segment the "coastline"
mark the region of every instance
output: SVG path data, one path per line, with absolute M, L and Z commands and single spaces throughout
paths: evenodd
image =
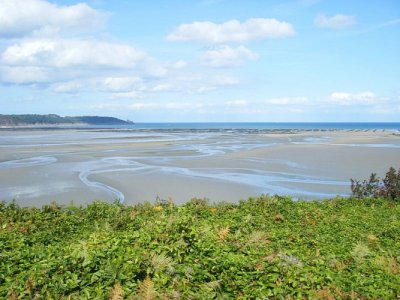
M 0 125 L 0 130 L 5 129 L 18 129 L 22 130 L 27 129 L 35 129 L 39 130 L 50 129 L 75 129 L 78 127 L 84 128 L 90 125 L 86 123 L 73 123 L 75 124 L 67 123 L 59 123 L 57 124 L 33 124 L 13 125 Z

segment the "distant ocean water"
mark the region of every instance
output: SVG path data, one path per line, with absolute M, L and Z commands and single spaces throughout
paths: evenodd
M 236 130 L 241 130 L 239 129 L 248 130 L 385 130 L 400 131 L 400 122 L 384 122 L 380 123 L 368 122 L 358 123 L 354 122 L 333 123 L 325 122 L 307 122 L 276 122 L 257 123 L 243 122 L 223 122 L 219 123 L 215 122 L 216 123 L 136 123 L 131 125 L 91 126 L 87 126 L 87 128 L 131 129 L 166 130 Z

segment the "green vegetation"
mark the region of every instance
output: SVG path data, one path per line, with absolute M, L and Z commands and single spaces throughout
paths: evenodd
M 0 115 L 0 126 L 9 126 L 32 125 L 56 125 L 61 124 L 72 125 L 78 123 L 83 123 L 91 125 L 123 125 L 132 124 L 132 121 L 125 121 L 112 117 L 88 116 L 64 117 L 54 114 L 43 115 L 31 114 L 27 114 L 23 115 Z
M 193 199 L 181 207 L 166 201 L 159 201 L 154 205 L 147 203 L 130 206 L 97 202 L 84 208 L 62 207 L 54 204 L 41 208 L 21 208 L 14 204 L 0 204 L 0 298 L 19 299 L 206 299 L 221 298 L 284 299 L 299 298 L 328 299 L 342 298 L 353 299 L 394 299 L 400 297 L 400 203 L 389 199 L 377 198 L 353 198 L 311 202 L 293 201 L 289 198 L 276 196 L 264 196 L 234 204 L 223 203 L 212 205 L 203 200 Z
M 374 173 L 371 174 L 369 180 L 365 180 L 362 182 L 352 179 L 351 180 L 351 187 L 352 195 L 358 198 L 373 197 L 377 198 L 382 197 L 394 200 L 395 201 L 400 201 L 400 167 L 397 173 L 395 169 L 392 166 L 386 174 L 384 179 L 381 179 Z

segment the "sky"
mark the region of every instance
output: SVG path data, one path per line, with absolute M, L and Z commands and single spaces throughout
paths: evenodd
M 90 115 L 112 116 L 137 122 L 400 122 L 400 0 L 394 0 L 211 0 L 88 0 L 84 1 L 64 0 L 0 0 L 0 114 L 44 114 L 55 113 L 63 116 Z

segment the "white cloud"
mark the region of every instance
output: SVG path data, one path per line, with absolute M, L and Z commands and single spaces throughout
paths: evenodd
M 197 75 L 176 76 L 174 73 L 174 76 L 148 78 L 148 76 L 144 77 L 134 76 L 102 76 L 83 78 L 52 84 L 52 91 L 59 93 L 94 92 L 102 92 L 111 94 L 114 99 L 124 98 L 125 99 L 138 99 L 155 93 L 172 92 L 184 94 L 201 94 L 206 92 L 215 90 L 220 87 L 225 86 L 230 86 L 238 84 L 238 80 L 234 78 L 219 74 Z
M 0 0 L 0 37 L 7 38 L 19 37 L 34 34 L 52 33 L 66 30 L 73 31 L 84 32 L 98 28 L 105 22 L 106 14 L 92 8 L 83 2 L 75 5 L 65 6 L 59 6 L 44 0 Z
M 330 101 L 333 103 L 340 105 L 369 105 L 373 104 L 377 102 L 376 96 L 373 92 L 367 91 L 365 92 L 357 93 L 335 92 L 330 95 Z
M 125 44 L 112 43 L 90 39 L 83 40 L 73 39 L 42 39 L 26 40 L 7 48 L 1 55 L 1 63 L 10 66 L 34 66 L 64 68 L 73 67 L 96 68 L 96 67 L 121 68 L 133 68 L 140 62 L 147 58 L 147 55 L 143 52 Z
M 142 98 L 145 92 L 151 92 L 150 87 L 145 84 L 142 78 L 135 76 L 116 76 L 112 77 L 107 76 L 103 77 L 91 77 L 84 79 L 75 80 L 58 83 L 53 84 L 52 89 L 54 92 L 61 93 L 93 92 L 103 92 L 112 94 L 114 98 Z
M 198 41 L 208 43 L 246 42 L 247 41 L 264 39 L 269 38 L 277 38 L 293 36 L 295 32 L 291 24 L 286 22 L 279 21 L 275 19 L 256 18 L 252 18 L 242 23 L 237 20 L 230 20 L 222 24 L 218 24 L 211 22 L 197 22 L 179 25 L 172 33 L 167 36 L 167 40 L 172 41 Z
M 238 79 L 237 79 L 233 77 L 221 75 L 217 75 L 215 76 L 211 76 L 209 82 L 215 84 L 213 85 L 222 86 L 229 86 L 236 85 L 239 83 Z
M 264 102 L 268 104 L 279 105 L 305 105 L 309 103 L 309 99 L 306 97 L 281 97 L 279 98 L 274 98 L 268 99 Z
M 240 82 L 236 78 L 222 74 L 197 74 L 191 75 L 187 74 L 186 76 L 180 76 L 172 79 L 167 82 L 178 91 L 185 94 L 201 94 L 218 89 L 220 87 L 225 87 L 237 85 Z
M 394 95 L 388 96 L 377 95 L 369 90 L 364 92 L 357 93 L 337 92 L 332 93 L 327 100 L 330 105 L 327 111 L 331 112 L 351 112 L 359 115 L 370 116 L 372 119 L 379 120 L 374 117 L 379 115 L 398 116 L 400 111 L 400 99 Z
M 173 110 L 196 111 L 198 112 L 205 107 L 211 106 L 213 105 L 207 105 L 202 103 L 182 102 L 169 102 L 165 103 L 147 102 L 137 102 L 129 104 L 111 103 L 104 103 L 93 105 L 92 108 L 102 110 L 106 109 L 121 110 Z
M 107 85 L 111 88 L 119 89 L 115 86 L 119 84 L 122 89 L 129 83 L 123 81 L 125 77 L 132 77 L 136 74 L 149 77 L 162 77 L 166 75 L 168 70 L 165 66 L 159 63 L 144 52 L 126 44 L 90 39 L 66 39 L 60 38 L 50 39 L 33 39 L 23 40 L 6 48 L 0 55 L 0 77 L 4 81 L 11 83 L 21 83 L 35 81 L 35 76 L 29 79 L 22 68 L 31 68 L 37 75 L 37 82 L 59 82 L 78 79 L 87 80 L 87 78 L 110 77 L 118 77 L 119 79 L 104 83 L 103 86 Z M 59 87 L 59 91 L 71 89 L 69 87 Z M 114 81 L 119 80 L 118 84 Z
M 247 48 L 243 46 L 238 46 L 240 47 L 233 48 L 227 45 L 223 45 L 212 49 L 207 50 L 202 53 L 200 57 L 200 61 L 205 65 L 213 67 L 234 67 L 242 65 L 244 59 L 257 60 L 259 56 Z
M 205 71 L 192 71 L 188 70 L 186 61 L 180 60 L 160 62 L 143 51 L 125 43 L 89 37 L 81 34 L 101 27 L 107 17 L 105 13 L 94 9 L 84 3 L 73 5 L 53 5 L 50 0 L 0 0 L 0 38 L 11 38 L 4 41 L 0 54 L 0 83 L 39 86 L 57 93 L 102 93 L 113 99 L 119 98 L 132 99 L 142 98 L 157 93 L 173 92 L 187 95 L 204 93 L 225 86 L 237 85 L 239 80 L 227 74 Z M 231 51 L 238 52 L 240 60 L 255 59 L 256 55 L 244 47 L 239 47 Z M 229 64 L 229 58 L 223 63 L 221 53 L 220 64 Z M 214 57 L 214 63 L 217 63 L 218 57 Z M 177 106 L 171 103 L 169 107 Z
M 170 102 L 163 105 L 161 106 L 164 108 L 174 110 L 196 110 L 204 107 L 205 106 L 201 103 L 182 102 Z
M 73 94 L 83 90 L 84 88 L 84 86 L 79 82 L 73 81 L 71 82 L 67 82 L 56 84 L 55 85 L 53 88 L 54 91 L 58 93 L 69 93 Z
M 153 103 L 134 103 L 130 104 L 112 103 L 100 103 L 98 104 L 93 105 L 89 108 L 99 110 L 116 110 L 114 111 L 123 110 L 137 110 L 150 109 L 154 109 L 159 107 L 159 104 Z
M 167 82 L 159 82 L 161 83 L 156 83 L 151 89 L 152 92 L 165 92 L 176 91 L 179 89 L 172 84 L 173 83 Z
M 400 112 L 400 105 L 395 106 L 381 105 L 376 105 L 372 107 L 367 109 L 367 112 L 373 114 L 388 114 L 386 115 L 395 114 L 399 114 Z
M 127 106 L 128 109 L 133 110 L 150 109 L 152 109 L 159 108 L 159 104 L 155 103 L 135 103 Z
M 30 66 L 26 66 L 9 67 L 5 66 L 0 68 L 0 82 L 12 83 L 19 84 L 25 84 L 44 83 L 50 80 L 49 74 L 43 69 L 38 67 Z
M 319 27 L 324 28 L 338 29 L 342 29 L 354 25 L 357 19 L 353 16 L 338 14 L 331 17 L 329 17 L 324 14 L 318 14 L 315 18 L 314 20 L 314 24 Z
M 197 73 L 193 74 L 187 73 L 182 75 L 181 75 L 170 78 L 167 78 L 162 82 L 167 85 L 171 88 L 170 91 L 176 91 L 185 94 L 201 94 L 215 90 L 220 87 L 224 87 L 233 86 L 239 84 L 239 80 L 237 78 L 224 74 Z
M 102 79 L 100 83 L 102 91 L 103 90 L 109 92 L 129 92 L 135 90 L 141 89 L 142 84 L 142 79 L 138 77 L 107 77 L 103 79 Z
M 281 113 L 300 114 L 306 112 L 305 108 L 308 109 L 310 108 L 309 103 L 309 99 L 306 97 L 282 97 L 280 98 L 273 98 L 266 100 L 251 100 L 251 101 L 243 99 L 229 101 L 225 101 L 224 104 L 225 112 L 229 114 L 240 114 L 257 115 L 265 113 Z
M 40 83 L 43 88 L 50 88 L 53 92 L 60 93 L 98 92 L 111 94 L 111 98 L 126 98 L 131 99 L 142 98 L 150 94 L 172 92 L 183 94 L 198 94 L 215 90 L 223 86 L 230 86 L 238 84 L 237 79 L 224 73 L 194 72 L 187 70 L 185 61 L 180 60 L 161 63 L 144 52 L 126 44 L 94 39 L 58 38 L 25 38 L 7 47 L 0 55 L 0 82 L 18 84 L 31 84 Z
M 137 99 L 145 97 L 143 91 L 132 90 L 134 91 L 125 92 L 121 92 L 113 93 L 112 95 L 112 99 Z

